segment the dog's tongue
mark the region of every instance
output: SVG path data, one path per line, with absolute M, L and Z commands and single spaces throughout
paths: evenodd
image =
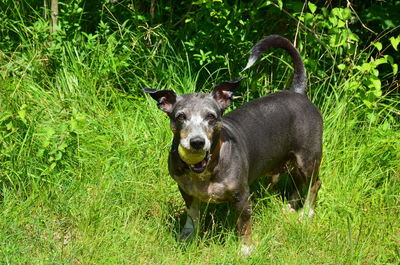
M 206 164 L 207 163 L 206 159 L 204 159 L 198 163 L 194 165 L 193 166 L 193 170 L 198 173 L 200 173 L 204 171 Z
M 206 162 L 206 160 L 204 159 L 198 163 L 193 166 L 196 168 L 201 168 L 205 166 Z

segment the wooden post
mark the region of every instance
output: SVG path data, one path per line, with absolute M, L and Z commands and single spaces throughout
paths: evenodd
M 151 20 L 153 23 L 156 8 L 156 4 L 157 0 L 151 0 L 150 11 Z
M 44 0 L 44 10 L 43 15 L 44 13 L 44 18 L 47 22 L 48 18 L 48 11 L 47 0 Z
M 55 32 L 57 31 L 57 27 L 58 11 L 58 0 L 51 0 L 51 32 Z

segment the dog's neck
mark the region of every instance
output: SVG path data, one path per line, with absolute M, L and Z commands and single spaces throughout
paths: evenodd
M 219 159 L 221 147 L 222 146 L 223 138 L 222 129 L 215 138 L 211 147 L 210 152 L 210 160 L 208 166 L 208 170 L 211 171 L 212 171 L 217 164 Z

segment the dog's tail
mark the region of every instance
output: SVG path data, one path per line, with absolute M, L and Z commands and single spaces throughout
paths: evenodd
M 257 43 L 251 50 L 251 54 L 249 58 L 248 62 L 246 66 L 241 72 L 251 67 L 261 56 L 264 53 L 270 48 L 281 48 L 287 50 L 291 57 L 294 65 L 294 73 L 291 90 L 301 94 L 306 94 L 306 87 L 307 83 L 306 78 L 306 73 L 303 62 L 300 55 L 298 51 L 289 40 L 281 36 L 277 35 L 271 35 L 266 37 L 262 40 Z

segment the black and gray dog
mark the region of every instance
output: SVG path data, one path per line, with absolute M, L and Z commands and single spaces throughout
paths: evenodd
M 224 111 L 231 103 L 234 92 L 238 89 L 241 78 L 217 85 L 210 94 L 196 93 L 178 96 L 171 90 L 156 90 L 148 88 L 142 89 L 158 102 L 158 107 L 169 116 L 171 129 L 174 135 L 168 162 L 170 175 L 177 183 L 187 207 L 187 218 L 186 223 L 180 235 L 181 239 L 192 238 L 199 221 L 199 201 L 215 203 L 228 202 L 233 203 L 237 214 L 237 230 L 243 241 L 242 252 L 247 255 L 253 248 L 251 237 L 251 220 L 252 208 L 249 185 L 259 177 L 270 176 L 273 183 L 277 182 L 280 174 L 289 173 L 295 188 L 289 198 L 290 210 L 296 210 L 304 206 L 310 209 L 308 215 L 313 216 L 317 193 L 321 184 L 318 175 L 322 152 L 322 120 L 320 112 L 306 96 L 306 74 L 300 54 L 288 39 L 277 35 L 271 35 L 258 42 L 252 49 L 246 69 L 252 66 L 268 48 L 281 48 L 287 50 L 293 60 L 294 68 L 294 75 L 291 89 L 268 95 L 254 100 L 224 115 Z M 203 160 L 192 165 L 185 163 L 181 158 L 178 151 L 179 144 L 186 150 L 196 152 L 200 151 L 206 154 Z

